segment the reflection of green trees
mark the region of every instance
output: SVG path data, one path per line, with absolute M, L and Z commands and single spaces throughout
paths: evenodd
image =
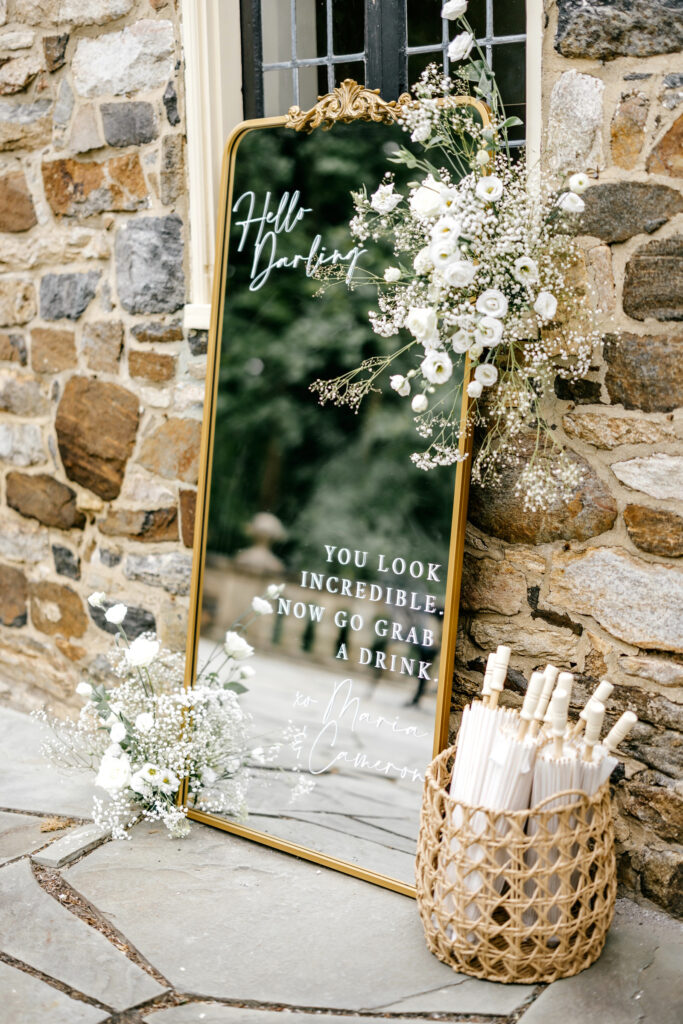
M 392 393 L 374 396 L 357 415 L 331 406 L 321 408 L 307 386 L 315 379 L 335 376 L 397 340 L 382 341 L 372 333 L 366 314 L 376 304 L 374 289 L 366 286 L 350 292 L 342 282 L 328 288 L 322 297 L 314 298 L 319 286 L 300 270 L 274 270 L 262 290 L 250 293 L 247 286 L 252 245 L 242 254 L 235 253 L 238 229 L 233 227 L 222 345 L 208 547 L 231 554 L 248 542 L 243 529 L 256 511 L 270 510 L 282 520 L 290 534 L 280 553 L 290 565 L 317 567 L 324 543 L 344 544 L 441 562 L 450 527 L 453 469 L 423 474 L 408 461 L 416 442 L 409 405 Z M 246 136 L 237 152 L 234 197 L 249 189 L 278 195 L 299 188 L 303 205 L 314 208 L 278 246 L 282 253 L 307 252 L 316 229 L 328 250 L 348 251 L 352 246 L 347 225 L 352 212 L 349 190 L 364 182 L 373 190 L 387 166 L 386 147 L 391 138 L 403 138 L 398 129 L 358 123 L 303 137 L 285 129 L 262 130 Z M 381 274 L 391 257 L 370 242 L 362 266 Z

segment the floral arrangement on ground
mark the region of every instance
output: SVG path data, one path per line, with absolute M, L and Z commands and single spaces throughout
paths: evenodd
M 185 655 L 163 649 L 156 635 L 147 632 L 130 641 L 123 626 L 128 610 L 124 604 L 108 602 L 103 592 L 91 594 L 90 605 L 103 610 L 106 622 L 118 630 L 108 657 L 114 679 L 113 686 L 83 681 L 76 687 L 85 702 L 76 721 L 53 720 L 42 710 L 34 714 L 51 729 L 42 751 L 57 768 L 95 773 L 95 785 L 107 794 L 93 799 L 93 819 L 98 826 L 111 831 L 113 838 L 127 838 L 130 827 L 141 818 L 163 822 L 172 838 L 182 837 L 189 832 L 188 805 L 243 821 L 247 813 L 246 798 L 250 767 L 266 765 L 275 760 L 282 742 L 256 746 L 250 735 L 250 717 L 241 706 L 239 697 L 247 691 L 246 682 L 255 672 L 247 662 L 255 652 L 244 634 L 253 618 L 274 613 L 272 602 L 282 593 L 283 585 L 270 585 L 262 595 L 254 597 L 249 611 L 234 623 L 206 659 L 192 687 L 185 687 Z M 296 776 L 292 798 L 307 790 L 309 780 Z M 179 803 L 181 788 L 186 785 L 187 803 Z
M 477 42 L 465 16 L 467 2 L 450 0 L 441 11 L 445 18 L 461 20 L 463 31 L 450 42 L 449 58 L 461 64 L 451 78 L 431 64 L 414 88 L 414 102 L 401 106 L 397 120 L 419 149 L 401 147 L 392 159 L 421 175 L 402 195 L 389 170 L 372 196 L 364 188 L 353 194 L 355 212 L 349 231 L 360 244 L 389 242 L 394 258 L 381 277 L 359 268 L 349 286 L 371 282 L 377 289 L 379 307 L 368 314 L 374 333 L 385 339 L 400 337 L 399 345 L 332 380 L 316 380 L 311 386 L 321 401 L 357 408 L 388 374 L 390 387 L 410 403 L 417 432 L 426 445 L 411 456 L 418 468 L 429 470 L 467 458 L 461 432 L 478 429 L 472 479 L 483 484 L 498 484 L 506 467 L 521 466 L 516 489 L 528 511 L 566 500 L 580 482 L 581 469 L 556 440 L 543 408 L 558 377 L 581 379 L 589 369 L 592 351 L 600 339 L 588 290 L 578 271 L 583 257 L 575 236 L 589 178 L 583 173 L 574 173 L 563 188 L 544 178 L 539 169 L 527 167 L 521 153 L 511 149 L 508 132 L 520 119 L 506 117 L 493 73 L 483 53 L 464 64 Z M 490 111 L 489 123 L 478 120 L 472 103 L 462 104 L 463 96 L 485 101 Z M 342 275 L 335 267 L 322 270 L 323 288 Z M 463 396 L 465 356 L 469 359 L 471 378 Z M 463 399 L 470 404 L 464 427 L 461 415 Z

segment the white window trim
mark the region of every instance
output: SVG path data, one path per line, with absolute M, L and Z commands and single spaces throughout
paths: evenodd
M 239 9 L 239 0 L 181 0 L 183 46 L 184 50 L 188 174 L 189 178 L 190 276 L 190 301 L 184 308 L 185 329 L 209 329 L 222 152 L 229 132 L 242 118 L 242 81 Z M 527 161 L 530 168 L 540 168 L 542 128 L 542 78 L 543 0 L 526 0 L 526 133 Z

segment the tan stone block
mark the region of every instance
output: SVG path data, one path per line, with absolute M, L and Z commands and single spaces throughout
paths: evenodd
M 683 686 L 683 665 L 673 660 L 643 656 L 625 655 L 619 658 L 619 668 L 628 675 L 635 676 L 647 681 L 651 681 L 665 687 L 678 687 Z
M 86 632 L 89 620 L 80 598 L 70 587 L 46 581 L 30 584 L 29 594 L 31 621 L 38 630 L 49 635 L 60 634 L 65 637 L 81 637 Z
M 670 510 L 653 508 L 636 504 L 626 505 L 623 513 L 624 521 L 629 535 L 633 543 L 643 551 L 663 557 L 679 557 L 683 555 L 683 518 Z
M 473 639 L 484 651 L 493 651 L 500 643 L 510 646 L 514 654 L 523 657 L 537 658 L 541 661 L 549 661 L 563 666 L 576 663 L 578 648 L 578 637 L 570 631 L 548 624 L 542 620 L 529 618 L 524 620 L 492 620 L 476 619 L 471 623 L 470 632 Z
M 26 365 L 26 348 L 24 340 L 22 336 L 17 334 L 9 334 L 0 330 L 0 362 L 5 362 L 16 363 L 22 365 Z
M 43 68 L 42 60 L 36 55 L 29 55 L 12 59 L 0 66 L 0 95 L 10 95 L 24 90 L 33 81 Z
M 593 289 L 596 311 L 600 313 L 613 313 L 616 307 L 615 292 L 615 285 L 612 266 L 611 249 L 606 245 L 592 247 L 587 254 L 587 266 L 590 281 Z
M 613 162 L 619 166 L 628 169 L 632 169 L 636 163 L 644 142 L 644 132 L 649 106 L 649 99 L 642 92 L 635 92 L 622 95 L 612 120 L 611 127 L 611 149 Z
M 158 383 L 167 382 L 175 377 L 177 358 L 174 356 L 160 353 L 134 350 L 128 350 L 128 366 L 131 377 L 139 378 Z
M 179 494 L 180 502 L 181 532 L 183 543 L 186 547 L 192 548 L 194 538 L 196 507 L 197 495 L 196 491 L 185 489 L 181 489 Z
M 199 454 L 201 435 L 201 422 L 193 419 L 182 419 L 173 417 L 167 420 L 144 440 L 137 462 L 151 472 L 168 479 L 178 479 L 188 483 L 196 483 L 198 478 Z
M 681 115 L 652 150 L 647 162 L 647 169 L 650 173 L 668 175 L 675 177 L 683 177 L 683 115 Z
M 37 379 L 30 374 L 4 369 L 0 371 L 0 410 L 8 412 L 21 416 L 40 416 L 48 412 L 49 404 L 42 392 Z
M 77 365 L 77 357 L 74 332 L 52 328 L 34 328 L 31 332 L 31 366 L 37 373 L 56 373 L 73 368 Z
M 120 355 L 122 350 L 124 333 L 123 324 L 119 321 L 103 321 L 84 325 L 83 333 L 83 345 L 88 367 L 93 370 L 113 374 L 118 372 Z
M 46 474 L 30 474 L 13 471 L 6 476 L 6 500 L 8 505 L 27 518 L 34 518 L 45 525 L 62 529 L 82 529 L 85 524 L 85 516 L 76 508 L 76 494 L 73 489 Z
M 23 171 L 12 171 L 0 178 L 0 232 L 20 232 L 27 231 L 36 224 L 37 220 L 32 198 Z
M 21 627 L 27 623 L 27 581 L 23 571 L 4 565 L 0 565 L 0 624 L 9 627 Z
M 138 153 L 130 153 L 102 162 L 82 162 L 68 158 L 42 162 L 42 173 L 46 197 L 54 213 L 66 216 L 85 216 L 104 211 L 133 211 L 147 205 L 148 193 Z
M 461 608 L 472 611 L 488 610 L 506 615 L 515 615 L 526 603 L 526 582 L 524 576 L 508 563 L 488 558 L 477 558 L 466 554 L 464 559 L 461 598 Z
M 12 326 L 26 323 L 35 317 L 37 311 L 35 290 L 32 282 L 25 278 L 6 275 L 0 277 L 0 327 Z
M 55 645 L 62 654 L 72 662 L 79 662 L 83 660 L 87 653 L 86 649 L 78 645 L 71 643 L 59 634 L 55 638 Z
M 135 540 L 147 542 L 174 541 L 178 540 L 178 513 L 176 507 L 150 510 L 110 509 L 106 517 L 98 522 L 98 528 L 103 535 L 123 535 Z
M 606 411 L 575 411 L 565 414 L 562 421 L 565 432 L 571 437 L 577 438 L 602 450 L 610 450 L 621 445 L 630 444 L 654 444 L 675 438 L 675 431 L 672 424 L 636 416 L 616 416 Z

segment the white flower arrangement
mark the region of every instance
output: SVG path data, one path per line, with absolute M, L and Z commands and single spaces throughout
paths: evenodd
M 274 757 L 278 747 L 252 749 L 249 739 L 249 717 L 240 706 L 239 696 L 247 690 L 243 681 L 254 674 L 252 667 L 243 663 L 255 653 L 243 634 L 251 619 L 274 612 L 270 602 L 282 594 L 283 586 L 274 584 L 252 602 L 252 618 L 236 622 L 204 664 L 192 689 L 184 686 L 185 655 L 165 651 L 154 634 L 143 634 L 129 642 L 122 624 L 128 611 L 124 604 L 113 604 L 105 613 L 106 620 L 118 624 L 118 633 L 108 657 L 117 684 L 110 686 L 81 681 L 75 689 L 85 702 L 75 723 L 49 719 L 43 710 L 35 714 L 52 728 L 43 749 L 48 759 L 61 768 L 94 771 L 95 785 L 108 795 L 94 798 L 93 817 L 98 826 L 111 830 L 114 839 L 128 838 L 128 830 L 141 816 L 151 821 L 162 820 L 172 838 L 188 834 L 187 806 L 179 803 L 180 784 L 187 782 L 188 802 L 213 812 L 245 818 L 249 764 L 262 764 Z M 106 608 L 106 595 L 97 592 L 88 599 L 92 607 Z M 209 672 L 209 664 L 220 658 L 217 667 Z
M 506 133 L 519 119 L 505 117 L 491 70 L 482 53 L 450 79 L 432 64 L 414 89 L 416 100 L 403 108 L 398 123 L 425 148 L 424 159 L 404 147 L 392 158 L 421 174 L 402 198 L 389 171 L 371 199 L 364 190 L 352 194 L 356 212 L 349 229 L 359 242 L 388 240 L 394 249 L 390 265 L 381 277 L 360 269 L 357 283 L 371 282 L 377 287 L 378 309 L 370 312 L 371 328 L 382 338 L 400 337 L 401 344 L 387 355 L 379 354 L 334 380 L 312 383 L 321 403 L 345 404 L 356 410 L 365 396 L 377 389 L 377 380 L 391 367 L 390 388 L 410 402 L 417 432 L 428 444 L 411 459 L 425 471 L 459 461 L 462 373 L 453 372 L 467 353 L 473 375 L 466 389 L 472 405 L 467 428 L 486 427 L 473 464 L 474 481 L 497 483 L 505 466 L 525 464 L 516 487 L 527 509 L 542 508 L 569 497 L 581 479 L 577 464 L 560 447 L 542 413 L 544 397 L 552 393 L 556 376 L 575 379 L 585 376 L 599 335 L 584 286 L 577 282 L 576 268 L 583 258 L 574 236 L 589 179 L 582 173 L 573 174 L 563 191 L 526 172 L 523 160 L 511 159 Z M 475 41 L 463 14 L 468 4 L 451 0 L 441 13 L 448 19 L 460 18 L 465 31 L 451 43 L 453 60 L 467 56 Z M 479 125 L 469 108 L 450 100 L 469 91 L 487 100 L 492 110 L 490 127 Z M 521 439 L 530 432 L 537 436 L 536 448 L 530 460 Z

